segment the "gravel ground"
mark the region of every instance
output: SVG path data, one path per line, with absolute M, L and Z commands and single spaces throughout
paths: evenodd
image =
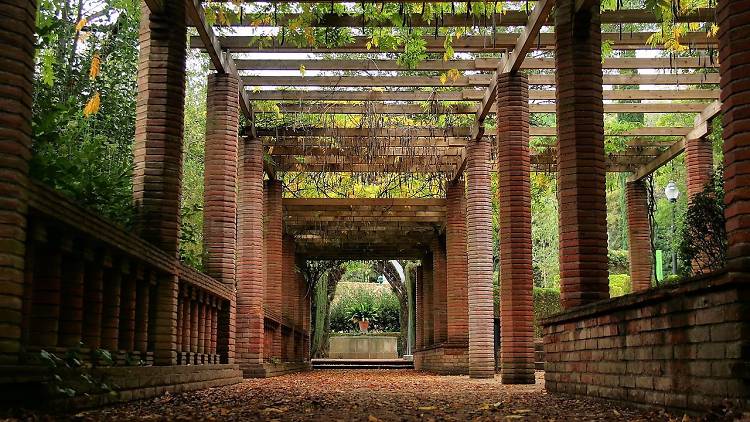
M 604 401 L 579 399 L 558 395 L 548 395 L 543 388 L 543 373 L 538 372 L 536 385 L 502 385 L 498 380 L 472 380 L 465 376 L 437 376 L 410 370 L 372 370 L 368 371 L 348 370 L 320 370 L 273 378 L 248 380 L 236 385 L 174 395 L 66 415 L 50 415 L 26 414 L 25 420 L 75 420 L 98 421 L 155 420 L 233 420 L 294 421 L 309 420 L 332 421 L 409 421 L 413 420 L 436 421 L 494 420 L 553 421 L 688 421 L 692 419 L 682 415 L 670 415 L 663 412 L 630 408 Z

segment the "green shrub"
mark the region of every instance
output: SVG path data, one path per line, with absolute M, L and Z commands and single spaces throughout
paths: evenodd
M 629 254 L 628 250 L 609 250 L 608 252 L 609 274 L 625 274 L 629 273 Z
M 340 288 L 330 308 L 331 316 L 331 332 L 347 332 L 356 331 L 356 324 L 352 319 L 356 313 L 367 311 L 370 324 L 370 330 L 390 332 L 400 332 L 400 304 L 396 295 L 391 291 L 387 289 L 378 290 L 365 288 Z
M 611 297 L 616 297 L 631 293 L 632 289 L 630 278 L 630 276 L 626 274 L 609 274 L 609 288 Z
M 534 311 L 534 325 L 535 337 L 541 337 L 542 335 L 541 327 L 538 322 L 563 310 L 560 299 L 560 290 L 553 288 L 543 288 L 535 287 L 533 291 Z

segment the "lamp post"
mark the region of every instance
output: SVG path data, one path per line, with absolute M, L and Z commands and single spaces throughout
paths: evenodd
M 676 235 L 675 234 L 675 222 L 676 218 L 675 216 L 676 202 L 680 194 L 680 192 L 675 182 L 673 181 L 669 181 L 664 190 L 665 195 L 672 204 L 672 214 L 671 231 L 672 265 L 672 274 L 677 274 L 677 254 L 674 243 Z

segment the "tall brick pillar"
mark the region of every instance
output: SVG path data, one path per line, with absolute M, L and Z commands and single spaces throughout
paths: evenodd
M 454 182 L 449 182 L 446 187 L 447 209 L 446 241 L 447 269 L 447 343 L 468 347 L 468 312 L 467 279 L 468 264 L 466 238 L 466 210 L 465 183 L 462 178 Z
M 642 291 L 651 287 L 653 268 L 651 245 L 651 236 L 648 211 L 647 188 L 643 181 L 629 182 L 626 187 L 626 193 L 628 224 L 630 272 L 632 291 Z
M 266 190 L 265 245 L 266 286 L 265 291 L 265 306 L 277 318 L 281 317 L 282 311 L 283 249 L 283 232 L 282 183 L 278 180 L 268 180 L 265 186 Z M 272 348 L 267 355 L 281 359 L 282 331 L 280 326 L 276 326 L 271 333 Z
M 424 347 L 428 347 L 434 345 L 434 286 L 433 282 L 434 278 L 434 268 L 432 255 L 428 253 L 422 261 L 422 280 L 423 291 L 422 295 L 423 303 L 422 309 L 423 325 L 423 331 Z
M 423 269 L 421 265 L 415 268 L 415 306 L 416 310 L 415 313 L 416 318 L 415 319 L 415 346 L 416 350 L 420 350 L 424 348 L 425 344 L 424 339 L 424 292 Z
M 144 1 L 141 2 L 140 52 L 137 76 L 138 84 L 135 135 L 133 192 L 137 213 L 136 230 L 143 238 L 176 257 L 178 252 L 180 201 L 184 120 L 186 43 L 185 5 L 183 0 L 164 2 L 164 10 L 152 13 Z M 156 316 L 154 320 L 155 363 L 159 365 L 176 364 L 176 319 L 178 279 L 175 274 L 161 276 L 158 281 L 156 298 Z
M 467 209 L 466 213 L 467 223 L 468 286 L 469 334 L 469 375 L 473 378 L 494 378 L 495 359 L 494 354 L 493 264 L 492 247 L 492 216 L 490 162 L 490 144 L 488 140 L 481 139 L 470 143 L 467 147 Z
M 447 339 L 447 295 L 446 250 L 442 237 L 438 237 L 432 241 L 433 271 L 433 320 L 434 342 L 438 344 L 444 343 Z
M 241 165 L 239 177 L 238 236 L 239 241 L 238 248 L 236 315 L 235 361 L 242 367 L 262 363 L 263 357 L 264 327 L 264 288 L 263 281 L 264 275 L 263 248 L 263 152 L 260 139 L 247 138 L 242 142 L 241 153 Z
M 555 4 L 556 80 L 558 195 L 559 205 L 561 297 L 563 306 L 567 308 L 609 298 L 608 281 L 605 177 L 606 168 L 604 144 L 601 54 L 600 1 L 594 1 L 591 5 L 575 13 L 576 0 L 561 0 Z
M 0 160 L 2 167 L 0 174 L 0 190 L 2 197 L 0 208 L 3 217 L 0 223 L 0 282 L 3 286 L 0 297 L 0 364 L 13 364 L 18 362 L 21 340 L 22 300 L 24 285 L 24 276 L 27 204 L 28 162 L 30 158 L 32 93 L 34 70 L 36 0 L 7 0 L 0 3 L 0 43 L 3 47 L 0 51 L 0 91 L 4 100 L 0 103 Z
M 691 140 L 686 143 L 685 148 L 685 161 L 687 176 L 687 190 L 688 198 L 691 199 L 696 194 L 702 192 L 706 184 L 711 180 L 713 173 L 713 149 L 710 140 L 705 137 L 695 140 Z
M 721 0 L 717 6 L 717 17 L 719 46 L 723 121 L 724 157 L 725 170 L 724 174 L 726 231 L 728 240 L 727 259 L 727 267 L 730 271 L 747 272 L 750 267 L 750 89 L 747 82 L 747 76 L 750 72 L 750 37 L 750 0 Z
M 203 232 L 204 266 L 206 273 L 221 282 L 233 286 L 235 282 L 236 230 L 237 200 L 236 190 L 237 178 L 239 108 L 239 80 L 237 76 L 228 74 L 212 74 L 208 76 L 206 118 Z
M 528 79 L 525 74 L 506 74 L 497 75 L 498 178 L 500 278 L 501 362 L 501 377 L 503 383 L 516 384 L 530 384 L 535 382 L 535 368 L 533 330 L 533 288 L 529 136 Z

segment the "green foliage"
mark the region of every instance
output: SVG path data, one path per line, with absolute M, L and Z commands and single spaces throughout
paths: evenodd
M 632 292 L 632 287 L 629 274 L 611 274 L 609 277 L 609 281 L 610 297 L 618 297 Z
M 97 366 L 112 366 L 114 362 L 109 351 L 102 349 L 97 349 L 91 352 L 91 363 L 87 363 L 82 355 L 81 349 L 82 343 L 75 347 L 69 348 L 62 357 L 42 349 L 38 356 L 40 363 L 49 368 L 52 376 L 47 384 L 51 394 L 72 397 L 83 394 L 100 393 L 107 392 L 113 395 L 117 394 L 103 377 L 95 375 L 91 370 Z
M 533 291 L 533 298 L 534 308 L 533 312 L 534 322 L 535 337 L 542 337 L 541 328 L 539 322 L 544 319 L 562 311 L 562 307 L 560 299 L 560 290 L 553 288 L 543 288 L 535 287 Z
M 609 274 L 625 274 L 629 273 L 629 250 L 617 250 L 609 249 L 608 252 L 608 256 Z
M 726 262 L 727 241 L 725 227 L 723 177 L 722 172 L 717 172 L 712 180 L 706 184 L 704 190 L 694 196 L 687 210 L 679 246 L 680 256 L 685 262 L 683 266 L 687 275 L 708 273 L 723 268 Z
M 348 332 L 355 331 L 357 321 L 366 320 L 370 322 L 370 330 L 376 331 L 393 332 L 401 331 L 399 318 L 400 306 L 397 296 L 388 289 L 372 289 L 354 284 L 337 290 L 337 295 L 330 308 L 331 317 L 331 332 Z

